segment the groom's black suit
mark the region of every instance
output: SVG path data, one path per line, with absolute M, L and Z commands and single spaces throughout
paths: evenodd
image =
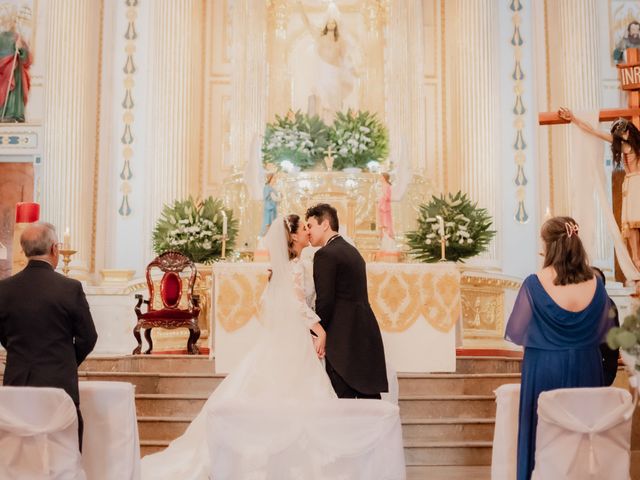
M 375 397 L 388 390 L 384 350 L 379 326 L 368 301 L 366 269 L 366 263 L 356 248 L 348 243 L 339 235 L 329 240 L 325 246 L 316 252 L 314 259 L 314 279 L 317 297 L 316 302 L 316 311 L 327 333 L 326 352 L 327 372 L 339 397 Z

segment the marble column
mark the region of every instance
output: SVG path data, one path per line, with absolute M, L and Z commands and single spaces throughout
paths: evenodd
M 421 163 L 425 154 L 425 116 L 422 106 L 424 96 L 423 85 L 423 41 L 422 2 L 406 1 L 394 2 L 390 4 L 387 34 L 388 42 L 388 60 L 385 67 L 386 107 L 390 141 L 390 159 L 396 163 L 395 168 L 402 169 L 400 162 L 410 162 L 408 170 L 415 171 Z
M 71 245 L 78 253 L 74 256 L 72 274 L 84 279 L 93 269 L 95 234 L 95 217 L 94 210 L 97 192 L 95 186 L 97 125 L 100 43 L 101 1 L 71 0 L 58 0 L 53 8 L 48 8 L 46 49 L 42 54 L 47 60 L 43 157 L 42 196 L 42 220 L 53 223 L 57 227 L 60 240 L 67 226 L 71 234 Z
M 147 173 L 146 222 L 149 238 L 164 205 L 198 194 L 197 179 L 201 153 L 202 126 L 203 28 L 204 15 L 201 0 L 155 0 L 150 2 L 149 23 L 148 95 L 146 155 Z
M 549 35 L 549 51 L 550 109 L 566 106 L 576 112 L 600 109 L 601 99 L 601 77 L 599 55 L 600 51 L 599 16 L 598 0 L 567 0 L 560 2 L 547 2 L 547 12 Z M 546 127 L 551 129 L 550 174 L 551 207 L 553 214 L 561 215 L 577 213 L 571 197 L 572 183 L 576 181 L 576 176 L 571 167 L 574 157 L 569 139 L 569 127 Z M 598 208 L 595 236 L 596 240 L 593 260 L 597 263 L 611 255 L 611 246 L 603 227 L 602 216 Z M 562 45 L 562 48 L 554 48 L 554 45 Z
M 493 228 L 500 232 L 500 185 L 498 172 L 501 168 L 500 156 L 499 69 L 499 52 L 498 3 L 494 0 L 456 0 L 446 4 L 446 19 L 451 27 L 447 33 L 446 43 L 447 73 L 451 87 L 448 92 L 451 108 L 447 135 L 448 151 L 447 169 L 448 191 L 453 192 L 462 190 L 480 207 L 487 208 L 494 220 Z M 499 267 L 499 251 L 500 233 L 488 248 L 489 250 L 471 262 Z

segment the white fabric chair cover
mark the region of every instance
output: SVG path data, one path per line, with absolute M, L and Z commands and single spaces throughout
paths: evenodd
M 0 478 L 16 480 L 20 479 L 39 480 L 86 480 L 82 466 L 78 442 L 78 425 L 76 409 L 72 400 L 64 390 L 55 388 L 23 387 L 0 387 Z
M 212 468 L 210 477 L 220 480 L 405 480 L 406 474 L 399 408 L 388 402 L 377 400 L 354 400 L 336 399 L 306 405 L 281 403 L 271 405 L 245 404 L 230 401 L 213 407 L 208 414 L 207 436 Z
M 517 470 L 517 450 L 519 421 L 518 423 L 519 411 L 520 384 L 505 384 L 497 388 L 494 392 L 496 396 L 496 417 L 492 453 L 491 480 L 512 480 L 516 478 Z
M 631 420 L 635 406 L 629 393 L 625 390 L 613 387 L 606 388 L 586 388 L 560 389 L 541 393 L 538 402 L 538 418 L 535 464 L 532 480 L 564 479 L 571 480 L 606 479 L 611 480 L 629 480 Z
M 81 411 L 84 421 L 84 427 L 82 460 L 87 477 L 91 480 L 138 480 L 140 476 L 140 452 L 133 384 L 124 382 L 90 381 L 79 382 Z

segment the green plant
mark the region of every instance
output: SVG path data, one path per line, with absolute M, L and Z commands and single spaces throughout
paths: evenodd
M 334 168 L 339 170 L 351 167 L 364 168 L 371 160 L 382 162 L 388 157 L 388 131 L 382 122 L 377 118 L 376 114 L 365 111 L 354 112 L 350 109 L 345 113 L 341 112 L 337 113 L 333 124 L 329 131 L 329 144 L 335 157 Z
M 165 205 L 153 231 L 153 250 L 158 255 L 167 251 L 177 251 L 187 256 L 195 262 L 208 264 L 212 262 L 221 255 L 222 245 L 223 221 L 222 210 L 227 214 L 227 250 L 231 252 L 237 233 L 237 220 L 233 219 L 233 210 L 224 208 L 221 200 L 209 197 L 202 201 L 197 202 L 190 196 L 188 200 L 177 200 L 171 205 Z
M 607 334 L 607 343 L 611 349 L 621 349 L 636 357 L 640 357 L 640 309 L 634 313 L 626 316 L 620 327 L 612 327 Z M 640 370 L 637 364 L 635 370 Z
M 439 216 L 443 218 L 445 243 L 446 250 L 445 255 L 447 260 L 456 261 L 475 256 L 485 251 L 496 232 L 490 229 L 493 220 L 486 209 L 477 207 L 477 203 L 472 203 L 466 194 L 459 191 L 454 195 L 450 194 L 432 197 L 428 203 L 419 206 L 418 225 L 417 229 L 406 234 L 407 242 L 410 248 L 410 253 L 419 260 L 425 262 L 438 262 L 441 258 L 441 237 Z
M 281 117 L 277 115 L 275 121 L 267 124 L 262 149 L 264 164 L 270 163 L 280 165 L 284 162 L 288 161 L 304 170 L 314 167 L 323 158 L 328 145 L 327 141 L 328 127 L 318 116 L 311 117 L 298 111 L 294 113 L 290 111 L 288 115 Z

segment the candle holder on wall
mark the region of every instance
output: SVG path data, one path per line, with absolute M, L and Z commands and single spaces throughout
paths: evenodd
M 59 251 L 60 253 L 63 257 L 63 266 L 62 271 L 65 276 L 68 276 L 70 270 L 69 265 L 70 261 L 71 263 L 71 258 L 77 251 L 72 249 L 64 248 Z

